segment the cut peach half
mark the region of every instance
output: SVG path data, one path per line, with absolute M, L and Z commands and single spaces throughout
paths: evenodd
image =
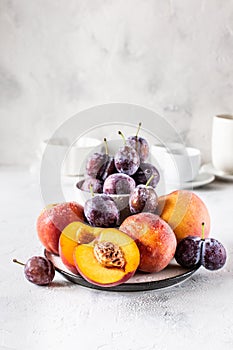
M 96 240 L 88 244 L 82 244 L 77 246 L 74 251 L 74 258 L 75 266 L 82 277 L 89 282 L 96 285 L 106 287 L 115 286 L 125 282 L 131 277 L 133 276 L 139 265 L 140 259 L 139 249 L 133 239 L 126 234 L 114 228 L 109 228 L 105 229 L 101 229 L 102 231 Z
M 73 258 L 74 254 L 74 249 L 80 244 L 89 243 L 96 239 L 96 237 L 102 229 L 98 228 L 94 228 L 88 225 L 84 224 L 80 222 L 74 222 L 67 225 L 62 232 L 59 241 L 59 254 L 64 265 L 74 274 L 78 274 Z

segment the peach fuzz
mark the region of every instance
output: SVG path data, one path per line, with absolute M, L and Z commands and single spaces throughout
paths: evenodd
M 167 195 L 159 197 L 158 205 L 157 210 L 158 215 L 170 225 L 174 232 L 176 236 L 178 242 L 189 235 L 197 236 L 202 237 L 202 223 L 205 222 L 205 237 L 209 237 L 210 227 L 210 216 L 207 208 L 203 201 L 195 194 L 193 192 L 185 190 L 177 190 Z
M 143 212 L 138 214 L 133 215 L 125 219 L 125 221 L 121 225 L 119 229 L 129 235 L 134 240 L 138 247 L 140 252 L 140 259 L 139 270 L 146 272 L 158 272 L 164 269 L 169 263 L 174 256 L 177 244 L 175 235 L 169 225 L 157 215 L 150 213 Z
M 59 239 L 62 231 L 66 226 L 72 222 L 77 221 L 84 221 L 84 214 L 83 207 L 77 203 L 73 202 L 66 202 L 61 204 L 53 205 L 50 207 L 45 208 L 40 214 L 37 220 L 36 226 L 39 239 L 45 248 L 50 252 L 55 254 L 59 254 L 59 249 L 58 247 L 59 243 Z

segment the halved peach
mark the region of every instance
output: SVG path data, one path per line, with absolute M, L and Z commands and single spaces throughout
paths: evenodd
M 82 244 L 77 246 L 74 251 L 74 258 L 75 266 L 82 277 L 91 283 L 96 285 L 106 287 L 115 286 L 127 281 L 131 277 L 133 276 L 139 265 L 140 257 L 139 249 L 133 239 L 126 234 L 114 228 L 103 229 L 97 239 L 88 244 Z
M 63 263 L 69 270 L 75 274 L 79 274 L 75 266 L 73 257 L 74 253 L 74 249 L 80 244 L 92 242 L 96 237 L 101 230 L 100 228 L 94 228 L 88 225 L 84 224 L 80 222 L 74 222 L 67 225 L 62 232 L 59 241 L 59 254 Z

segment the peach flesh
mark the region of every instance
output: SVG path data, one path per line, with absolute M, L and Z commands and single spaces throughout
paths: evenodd
M 130 237 L 116 229 L 103 229 L 98 239 L 98 242 L 111 242 L 116 245 L 119 246 L 123 253 L 125 259 L 125 263 L 124 268 L 110 267 L 106 267 L 101 264 L 96 258 L 94 252 L 94 243 L 80 245 L 75 248 L 74 255 L 74 259 L 76 267 L 81 276 L 89 282 L 96 285 L 106 287 L 115 286 L 125 282 L 131 277 L 132 277 L 137 269 L 140 260 L 140 256 L 139 251 L 134 241 Z
M 74 274 L 78 274 L 74 261 L 73 256 L 75 248 L 80 244 L 88 243 L 94 240 L 101 229 L 92 227 L 88 225 L 84 224 L 80 222 L 74 222 L 67 225 L 60 235 L 59 244 L 59 254 L 64 265 Z

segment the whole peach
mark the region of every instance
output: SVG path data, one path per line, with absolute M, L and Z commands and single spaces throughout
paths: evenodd
M 176 236 L 178 242 L 189 235 L 198 236 L 202 237 L 202 223 L 205 222 L 205 237 L 209 237 L 210 227 L 210 218 L 208 210 L 204 203 L 197 195 L 190 191 L 184 190 L 177 190 L 167 195 L 159 197 L 157 211 L 158 215 L 170 225 L 174 232 Z
M 37 220 L 36 224 L 38 236 L 41 242 L 46 249 L 51 252 L 55 254 L 59 254 L 59 239 L 62 231 L 66 226 L 72 222 L 77 221 L 84 222 L 84 211 L 82 206 L 77 203 L 73 202 L 65 202 L 51 207 L 47 207 L 42 211 Z
M 140 253 L 140 259 L 139 270 L 146 272 L 157 272 L 163 270 L 169 263 L 174 256 L 177 244 L 175 235 L 169 225 L 157 215 L 150 213 L 144 212 L 130 216 L 124 220 L 119 229 L 127 234 L 134 239 L 139 249 Z

